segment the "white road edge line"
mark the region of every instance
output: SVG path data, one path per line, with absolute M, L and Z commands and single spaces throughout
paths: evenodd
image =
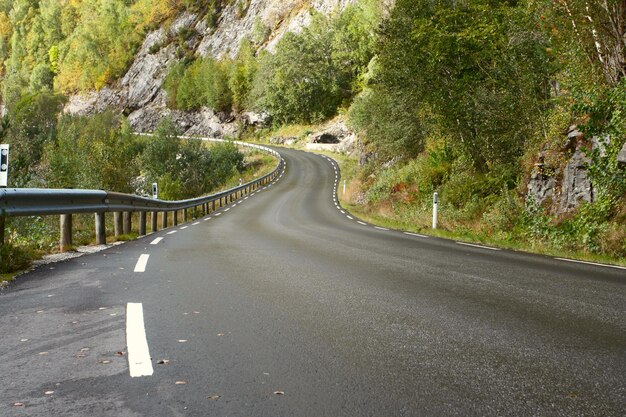
M 223 213 L 216 213 L 215 215 L 216 217 L 221 215 Z
M 582 261 L 564 258 L 554 258 L 557 260 L 565 261 L 567 262 L 578 263 L 597 266 L 613 268 L 618 269 L 626 270 L 626 267 L 619 266 L 615 265 L 604 264 L 585 261 Z
M 429 238 L 429 236 L 408 232 L 402 232 L 407 235 L 412 236 L 423 238 Z
M 357 221 L 357 223 L 362 225 L 367 226 L 367 224 L 361 221 Z
M 142 303 L 127 303 L 126 333 L 128 356 L 130 377 L 135 377 L 150 376 L 154 373 L 152 365 L 147 342 L 143 314 Z
M 148 260 L 150 256 L 149 254 L 141 254 L 139 258 L 134 269 L 134 272 L 145 272 L 148 261 Z
M 162 241 L 163 239 L 162 237 L 158 237 L 152 241 L 151 244 L 152 245 L 156 245 Z
M 178 231 L 174 230 L 166 233 L 168 234 L 166 235 L 171 235 L 177 233 L 177 232 Z
M 468 246 L 485 249 L 496 251 L 500 251 L 501 250 L 500 248 L 496 248 L 490 247 L 474 244 L 467 243 L 463 242 L 454 242 L 460 245 Z
M 196 226 L 196 225 L 200 224 L 200 222 L 196 222 L 192 224 L 192 226 Z
M 189 227 L 190 226 L 184 226 L 179 229 L 182 230 L 183 230 Z
M 348 215 L 346 217 L 351 220 L 354 220 L 353 217 L 352 217 Z
M 381 230 L 385 231 L 389 231 L 389 229 L 383 227 L 375 226 L 375 228 Z

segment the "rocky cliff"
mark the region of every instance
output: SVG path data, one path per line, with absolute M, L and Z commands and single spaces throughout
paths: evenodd
M 169 67 L 179 59 L 175 45 L 168 41 L 184 31 L 189 34 L 185 47 L 201 56 L 219 57 L 236 55 L 241 41 L 244 37 L 257 38 L 261 49 L 272 50 L 286 33 L 299 31 L 309 23 L 313 11 L 328 14 L 344 8 L 357 0 L 250 0 L 248 7 L 243 11 L 237 1 L 225 6 L 213 28 L 208 26 L 203 16 L 190 13 L 181 14 L 169 27 L 162 27 L 147 34 L 142 46 L 127 73 L 114 85 L 95 92 L 71 97 L 65 109 L 68 114 L 91 114 L 111 107 L 125 113 L 134 129 L 141 132 L 152 131 L 163 117 L 170 116 L 185 133 L 219 136 L 236 133 L 237 125 L 230 115 L 218 114 L 210 109 L 202 109 L 196 112 L 176 111 L 166 108 L 166 92 L 161 88 Z M 258 119 L 253 114 L 242 120 Z

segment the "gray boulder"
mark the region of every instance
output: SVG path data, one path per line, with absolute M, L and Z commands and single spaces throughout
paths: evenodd
M 577 149 L 564 169 L 559 210 L 560 213 L 564 213 L 574 209 L 579 205 L 581 201 L 592 202 L 595 200 L 595 195 L 593 185 L 589 177 L 588 168 L 590 160 L 580 149 Z
M 620 167 L 626 168 L 626 143 L 624 143 L 621 150 L 618 155 L 617 158 L 618 163 Z

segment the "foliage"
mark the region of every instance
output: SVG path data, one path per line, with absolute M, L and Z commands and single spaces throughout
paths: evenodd
M 101 88 L 122 75 L 134 57 L 134 53 L 143 40 L 145 32 L 175 15 L 186 6 L 182 0 L 77 0 L 69 1 L 47 0 L 15 0 L 4 3 L 0 15 L 0 60 L 3 64 L 2 96 L 5 103 L 14 104 L 26 90 L 32 93 L 55 90 L 64 93 Z
M 29 251 L 21 247 L 8 244 L 0 245 L 0 273 L 10 273 L 23 270 L 29 267 L 32 261 L 32 256 Z
M 544 108 L 549 92 L 547 88 L 549 66 L 545 53 L 541 52 L 542 38 L 525 21 L 528 17 L 521 9 L 503 2 L 476 1 L 461 5 L 446 1 L 440 2 L 399 0 L 381 34 L 377 64 L 369 78 L 368 97 L 358 102 L 361 108 L 355 113 L 367 114 L 367 106 L 371 107 L 371 119 L 355 118 L 356 126 L 366 132 L 374 131 L 370 139 L 384 142 L 381 132 L 376 132 L 376 125 L 392 125 L 397 120 L 406 119 L 405 111 L 413 113 L 394 136 L 402 138 L 416 137 L 415 132 L 422 126 L 433 124 L 444 130 L 456 146 L 468 155 L 477 171 L 484 172 L 494 165 L 514 163 L 522 151 L 525 139 L 536 130 L 534 114 Z M 377 113 L 376 108 L 390 96 L 400 105 L 389 111 Z
M 56 140 L 49 143 L 45 150 L 44 159 L 47 163 L 47 172 L 48 186 L 58 188 L 81 188 L 114 190 L 120 192 L 133 192 L 132 181 L 140 172 L 135 161 L 140 151 L 133 133 L 127 123 L 110 111 L 89 117 L 73 116 L 63 116 L 59 123 Z
M 364 17 L 364 10 L 358 6 L 348 7 L 345 13 L 329 18 L 320 14 L 314 14 L 310 25 L 302 30 L 300 34 L 289 33 L 282 38 L 277 47 L 276 54 L 262 53 L 259 60 L 259 68 L 253 84 L 252 95 L 255 107 L 269 112 L 277 123 L 302 123 L 319 122 L 335 114 L 344 101 L 352 97 L 355 82 L 373 55 L 372 43 L 373 33 L 373 22 Z
M 147 184 L 158 183 L 160 198 L 174 200 L 193 197 L 208 193 L 232 176 L 234 172 L 243 170 L 243 155 L 232 143 L 218 144 L 208 149 L 202 141 L 190 139 L 181 141 L 177 137 L 178 133 L 177 129 L 170 119 L 164 119 L 153 136 L 148 142 L 140 158 L 142 167 L 142 173 L 146 176 Z
M 28 94 L 22 97 L 10 110 L 7 116 L 8 124 L 5 135 L 5 141 L 11 145 L 11 168 L 10 185 L 14 187 L 21 187 L 29 185 L 34 185 L 41 182 L 41 168 L 40 164 L 43 151 L 46 144 L 53 140 L 56 135 L 57 123 L 57 116 L 65 101 L 63 97 L 44 92 L 36 94 Z

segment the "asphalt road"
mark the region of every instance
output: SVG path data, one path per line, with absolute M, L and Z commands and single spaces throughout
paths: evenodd
M 287 170 L 279 181 L 217 216 L 213 215 L 94 254 L 38 269 L 18 279 L 0 294 L 0 416 L 441 416 L 622 416 L 626 414 L 626 270 L 566 262 L 540 256 L 461 245 L 451 241 L 416 236 L 362 224 L 336 207 L 332 189 L 336 181 L 333 162 L 321 156 L 283 149 Z M 130 330 L 132 337 L 145 335 L 151 361 L 129 360 L 129 351 L 140 351 L 125 335 L 132 317 L 127 303 L 140 303 L 144 320 Z M 149 255 L 143 272 L 135 272 L 141 255 Z M 132 369 L 149 375 L 131 378 Z

